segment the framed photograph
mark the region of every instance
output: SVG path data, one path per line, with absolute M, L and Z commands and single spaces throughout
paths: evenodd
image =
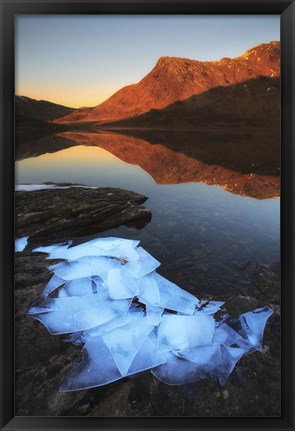
M 66 429 L 275 429 L 294 430 L 294 156 L 294 1 L 166 1 L 117 1 L 1 1 L 2 78 L 1 119 L 1 430 Z

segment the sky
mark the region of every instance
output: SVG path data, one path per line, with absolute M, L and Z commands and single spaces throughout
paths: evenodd
M 38 100 L 42 99 L 72 107 L 94 106 L 105 100 L 122 87 L 140 81 L 153 67 L 160 56 L 176 56 L 204 61 L 217 60 L 223 57 L 236 57 L 256 45 L 280 39 L 280 29 L 279 16 L 246 15 L 242 16 L 168 15 L 131 15 L 83 15 L 78 16 L 64 15 L 18 15 L 16 19 L 15 50 L 15 86 L 16 94 L 33 98 Z

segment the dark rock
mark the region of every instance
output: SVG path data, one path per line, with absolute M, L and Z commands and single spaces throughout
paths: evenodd
M 16 192 L 16 237 L 29 235 L 33 244 L 35 239 L 48 238 L 56 240 L 61 240 L 100 232 L 107 229 L 132 223 L 140 228 L 146 225 L 151 219 L 151 212 L 140 205 L 148 199 L 140 194 L 120 189 L 106 188 L 91 189 L 76 186 L 65 189 L 52 189 L 29 192 Z
M 253 296 L 257 298 L 262 301 L 266 301 L 275 304 L 280 304 L 280 299 L 281 295 L 280 288 L 280 262 L 276 262 L 271 265 L 260 264 L 256 263 L 249 275 L 249 277 L 253 286 L 252 288 L 248 290 L 249 295 Z

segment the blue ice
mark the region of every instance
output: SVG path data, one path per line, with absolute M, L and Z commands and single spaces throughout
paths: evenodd
M 29 236 L 23 236 L 25 237 L 17 238 L 15 241 L 15 252 L 22 252 L 26 247 L 28 243 Z
M 81 331 L 92 328 L 105 323 L 118 316 L 118 312 L 109 301 L 94 294 L 90 296 L 80 297 L 64 297 L 52 299 L 49 305 L 54 307 L 54 310 L 50 312 L 44 312 L 40 310 L 39 315 L 35 310 L 33 317 L 43 323 L 51 334 L 63 334 Z M 46 308 L 46 302 L 44 307 L 41 308 Z
M 181 385 L 193 383 L 202 379 L 209 379 L 224 385 L 237 363 L 244 354 L 262 349 L 264 328 L 268 319 L 273 312 L 268 306 L 248 312 L 234 318 L 224 314 L 219 321 L 213 317 L 225 303 L 221 301 L 207 301 L 201 300 L 155 272 L 161 263 L 139 245 L 139 241 L 110 237 L 112 238 L 99 238 L 74 246 L 70 242 L 38 247 L 33 251 L 47 253 L 47 259 L 64 259 L 60 263 L 47 267 L 53 274 L 42 294 L 40 307 L 32 306 L 28 311 L 29 316 L 40 321 L 52 335 L 69 334 L 65 341 L 83 346 L 83 356 L 81 362 L 74 365 L 66 377 L 60 389 L 62 391 L 73 391 L 105 385 L 140 372 L 148 370 L 158 379 L 169 385 Z
M 170 314 L 164 314 L 158 329 L 158 343 L 159 349 L 165 348 L 163 349 L 169 348 L 169 350 L 186 349 L 190 347 L 207 344 L 211 343 L 214 333 L 215 325 L 213 316 L 189 316 Z

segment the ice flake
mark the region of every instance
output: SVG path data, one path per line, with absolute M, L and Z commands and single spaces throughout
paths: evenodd
M 151 325 L 158 326 L 161 321 L 162 316 L 164 311 L 164 309 L 159 307 L 148 305 L 146 305 L 146 311 L 147 319 L 147 323 Z
M 170 385 L 181 385 L 195 382 L 203 378 L 203 373 L 198 366 L 194 363 L 186 360 L 177 356 L 171 352 L 166 352 L 163 354 L 167 362 L 153 369 L 152 368 L 151 372 L 155 377 L 164 383 Z
M 58 298 L 62 298 L 71 296 L 72 295 L 68 295 L 67 291 L 63 288 L 62 288 L 58 290 L 57 295 Z
M 74 279 L 93 276 L 96 275 L 102 276 L 102 278 L 106 276 L 108 270 L 116 268 L 120 266 L 119 262 L 113 259 L 106 257 L 101 257 L 93 256 L 89 257 L 87 256 L 76 260 L 68 262 L 62 262 L 55 265 L 49 266 L 49 269 L 64 280 L 70 281 Z
M 153 326 L 147 324 L 147 320 L 143 318 L 141 319 L 131 320 L 131 322 L 124 326 L 115 329 L 103 335 L 103 339 L 109 349 L 116 364 L 122 376 L 126 375 L 136 354 L 149 334 L 153 330 Z
M 192 347 L 188 349 L 177 351 L 173 351 L 173 353 L 180 357 L 196 364 L 199 366 L 203 366 L 207 364 L 209 362 L 213 355 L 219 347 L 219 345 L 215 343 L 216 344 L 212 343 L 212 344 L 197 346 Z
M 115 299 L 121 299 L 134 298 L 136 291 L 136 284 L 134 278 L 133 280 L 129 277 L 124 277 L 124 273 L 122 274 L 121 268 L 115 268 L 117 269 L 112 269 L 108 271 L 107 276 L 107 283 L 109 291 L 110 298 Z
M 28 243 L 29 236 L 23 236 L 25 237 L 17 238 L 15 241 L 15 252 L 22 252 L 26 247 Z
M 127 375 L 132 375 L 142 371 L 148 370 L 152 368 L 156 367 L 166 362 L 165 356 L 157 350 L 155 343 L 154 344 L 148 336 L 143 343 L 140 349 L 134 359 L 130 367 Z
M 88 340 L 83 349 L 83 358 L 81 362 L 73 366 L 73 367 L 67 375 L 59 390 L 63 392 L 73 391 L 87 389 L 108 384 L 120 379 L 122 377 L 117 367 L 109 350 L 103 340 L 101 336 L 93 337 Z
M 45 248 L 40 247 L 41 250 L 34 250 L 37 251 L 41 251 L 50 253 L 48 258 L 53 259 L 57 259 L 76 260 L 86 256 L 97 256 L 112 257 L 116 258 L 138 260 L 138 253 L 134 249 L 139 243 L 139 241 L 135 241 L 116 238 L 106 238 L 101 238 L 93 240 L 72 247 L 61 245 L 56 247 L 52 245 L 52 248 L 48 247 L 48 251 L 44 250 Z
M 205 378 L 218 382 L 223 387 L 239 359 L 248 351 L 238 347 L 231 347 L 225 346 L 221 344 L 216 344 L 217 348 L 211 358 L 207 363 L 203 370 Z
M 241 347 L 250 351 L 255 350 L 262 350 L 262 345 L 264 328 L 268 318 L 274 313 L 269 307 L 264 307 L 243 314 L 237 318 L 227 318 L 223 324 L 220 328 L 226 332 L 229 336 L 227 340 L 227 344 L 231 345 L 236 344 Z
M 137 247 L 139 245 L 140 241 L 136 240 L 132 240 L 115 237 L 108 237 L 104 238 L 98 238 L 91 241 L 90 242 L 90 243 L 98 248 L 100 248 L 107 251 L 114 250 L 120 247 L 128 245 L 128 246 L 131 245 L 133 249 Z
M 214 320 L 212 316 L 185 316 L 164 314 L 159 327 L 158 336 L 158 344 L 161 349 L 161 345 L 168 346 L 170 350 L 190 348 L 194 346 L 203 345 L 211 343 L 214 332 Z
M 158 286 L 160 294 L 160 306 L 167 309 L 177 311 L 181 313 L 191 315 L 194 313 L 196 305 L 200 302 L 198 299 L 189 293 L 185 291 L 175 284 L 166 279 L 160 275 L 154 272 L 153 276 Z M 157 305 L 156 303 L 151 305 Z
M 67 375 L 60 388 L 61 392 L 73 391 L 87 389 L 104 385 L 111 383 L 122 378 L 122 376 L 118 369 L 114 360 L 102 337 L 98 336 L 88 340 L 83 349 L 83 358 L 81 362 L 73 367 Z M 165 362 L 165 357 L 157 351 L 155 344 L 150 339 L 146 338 L 136 355 L 132 363 L 126 376 L 130 376 L 149 369 L 156 367 Z
M 61 286 L 65 283 L 65 280 L 54 274 L 49 281 L 44 290 L 41 296 L 44 299 L 46 299 L 53 291 Z
M 43 313 L 47 313 L 55 310 L 55 307 L 54 302 L 53 304 L 51 300 L 48 300 L 44 307 L 30 307 L 28 310 L 28 315 L 31 315 L 29 316 L 34 317 L 33 315 L 35 315 Z
M 246 330 L 248 339 L 254 347 L 255 347 L 260 351 L 263 347 L 263 335 L 265 326 L 268 319 L 274 312 L 268 307 L 263 307 L 243 314 L 239 317 L 242 319 L 243 317 L 246 321 L 247 326 Z
M 206 378 L 210 380 L 217 381 L 223 386 L 240 358 L 245 354 L 245 350 L 240 348 L 230 348 L 216 343 L 209 346 L 204 346 L 181 352 L 169 352 L 163 353 L 166 359 L 166 363 L 152 370 L 151 373 L 164 383 L 172 385 L 181 385 L 195 382 Z
M 50 253 L 54 250 L 57 249 L 65 248 L 66 250 L 72 243 L 72 241 L 66 241 L 68 242 L 59 243 L 48 246 L 41 246 L 34 249 L 33 248 L 33 252 L 40 252 L 49 254 Z M 50 256 L 49 258 L 51 258 Z
M 86 331 L 83 331 L 82 337 L 84 341 L 85 343 L 89 338 L 98 336 L 108 332 L 114 329 L 118 328 L 127 324 L 131 321 L 131 317 L 130 313 L 126 313 L 123 315 L 121 315 L 113 319 L 108 322 Z
M 219 368 L 218 369 L 217 378 L 220 385 L 223 386 L 225 385 L 226 381 L 236 365 L 240 358 L 248 351 L 244 350 L 246 349 L 229 347 L 221 345 L 220 344 L 221 354 L 221 363 Z
M 66 282 L 63 289 L 67 294 L 67 296 L 82 296 L 89 295 L 93 293 L 92 285 L 92 281 L 91 277 L 86 277 L 82 278 L 79 278 Z
M 153 257 L 146 251 L 141 247 L 137 247 L 136 251 L 137 251 L 139 257 L 137 261 L 130 261 L 124 266 L 124 270 L 126 270 L 132 277 L 136 278 L 140 278 L 150 273 L 160 266 L 160 262 L 158 261 Z
M 52 334 L 62 334 L 86 330 L 107 322 L 118 316 L 118 312 L 113 307 L 110 301 L 107 301 L 103 298 L 96 298 L 97 295 L 92 294 L 91 297 L 87 296 L 83 297 L 65 297 L 52 299 L 50 303 L 54 306 L 54 311 L 38 314 L 36 313 L 31 316 L 43 323 Z
M 154 275 L 146 275 L 140 279 L 139 282 L 139 292 L 140 292 L 138 296 L 139 301 L 145 304 L 148 304 L 152 306 L 160 306 L 161 301 L 159 288 L 153 276 Z

